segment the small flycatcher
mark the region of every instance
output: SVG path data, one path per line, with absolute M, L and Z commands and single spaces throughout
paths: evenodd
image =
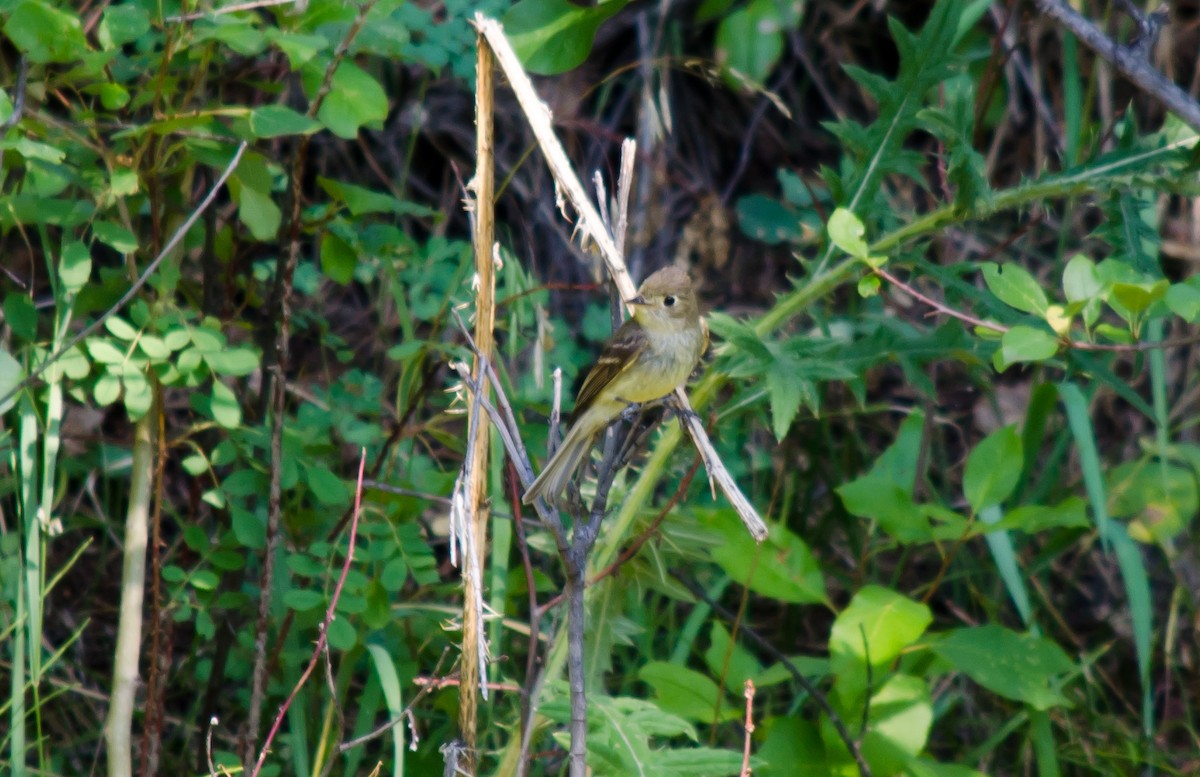
M 588 455 L 597 437 L 631 404 L 650 402 L 664 397 L 686 381 L 707 347 L 708 329 L 699 312 L 695 291 L 686 272 L 676 267 L 668 266 L 650 275 L 642 284 L 635 298 L 626 302 L 633 308 L 632 317 L 622 324 L 590 370 L 578 394 L 569 429 L 561 445 L 540 474 L 523 495 L 523 502 L 529 504 L 540 496 L 555 503 Z

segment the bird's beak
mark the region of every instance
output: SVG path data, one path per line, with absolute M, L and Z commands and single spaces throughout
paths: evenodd
M 636 306 L 641 305 L 643 306 L 648 304 L 642 295 L 639 294 L 633 298 L 626 300 L 626 303 L 631 306 Z

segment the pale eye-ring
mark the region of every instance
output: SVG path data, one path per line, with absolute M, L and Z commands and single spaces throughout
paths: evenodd
M 665 306 L 670 307 L 674 305 L 676 301 L 675 297 L 671 295 L 665 296 L 663 301 Z

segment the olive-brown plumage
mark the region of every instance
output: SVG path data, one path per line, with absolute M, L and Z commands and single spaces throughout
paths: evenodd
M 686 381 L 707 346 L 707 328 L 699 313 L 696 295 L 686 271 L 669 266 L 654 273 L 643 282 L 636 298 L 627 301 L 633 309 L 632 317 L 621 325 L 589 371 L 578 393 L 568 432 L 559 448 L 523 496 L 523 503 L 532 503 L 539 495 L 555 503 L 590 451 L 598 435 L 631 404 L 650 402 L 664 397 Z

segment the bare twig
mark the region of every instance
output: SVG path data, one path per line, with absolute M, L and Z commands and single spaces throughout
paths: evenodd
M 12 111 L 9 117 L 0 123 L 0 138 L 6 133 L 8 128 L 17 124 L 23 116 L 26 96 L 26 86 L 28 71 L 28 61 L 26 55 L 20 55 L 18 63 L 18 71 L 13 100 Z
M 256 747 L 266 689 L 266 642 L 270 611 L 272 584 L 282 509 L 282 442 L 286 400 L 286 375 L 291 328 L 293 283 L 300 252 L 302 221 L 302 182 L 311 135 L 304 135 L 298 142 L 291 164 L 288 187 L 290 200 L 287 249 L 280 252 L 276 265 L 276 276 L 268 309 L 278 312 L 278 329 L 274 334 L 274 348 L 268 347 L 264 356 L 262 403 L 265 411 L 268 401 L 271 412 L 271 461 L 265 548 L 260 583 L 250 701 L 243 755 L 243 769 L 250 772 L 253 753 Z M 331 88 L 334 75 L 366 20 L 366 16 L 378 0 L 366 0 L 339 43 L 325 70 L 322 83 L 305 113 L 310 118 L 316 117 Z
M 358 471 L 354 513 L 350 524 L 347 553 L 337 582 L 332 592 L 325 616 L 320 628 L 317 643 L 307 666 L 279 710 L 260 750 L 250 777 L 257 777 L 264 763 L 274 737 L 278 731 L 289 707 L 314 670 L 326 647 L 329 627 L 334 620 L 336 608 L 353 560 L 359 519 L 361 514 L 361 506 L 366 457 L 366 452 L 363 448 L 360 457 L 360 463 Z
M 828 718 L 839 738 L 855 760 L 860 777 L 871 777 L 872 773 L 861 751 L 860 743 L 851 735 L 840 715 L 833 707 L 825 695 L 806 677 L 799 670 L 787 656 L 755 630 L 742 624 L 741 631 L 774 660 L 779 662 L 787 670 L 794 680 L 817 704 Z M 718 615 L 731 623 L 737 620 L 735 615 L 708 595 L 704 588 L 693 580 L 674 570 L 670 570 L 669 574 L 714 611 Z
M 468 186 L 471 196 L 466 205 L 472 217 L 475 270 L 475 346 L 478 354 L 472 369 L 477 388 L 476 402 L 471 403 L 467 460 L 464 464 L 465 494 L 464 528 L 471 542 L 464 550 L 467 555 L 463 565 L 464 597 L 462 625 L 462 689 L 459 695 L 459 732 L 464 737 L 463 768 L 468 773 L 474 773 L 477 747 L 477 690 L 484 699 L 488 698 L 487 671 L 487 647 L 482 625 L 482 564 L 488 524 L 488 459 L 491 425 L 479 416 L 480 400 L 488 398 L 488 384 L 483 378 L 494 349 L 495 276 L 494 200 L 495 196 L 493 118 L 494 67 L 491 50 L 481 37 L 477 42 L 475 109 L 476 129 L 476 167 L 474 176 Z
M 1012 327 L 996 322 L 982 319 L 950 307 L 922 293 L 909 284 L 905 283 L 884 268 L 872 268 L 872 272 L 911 296 L 939 312 L 973 326 L 990 330 L 1002 334 L 1008 332 Z M 1060 338 L 1060 344 L 1067 349 L 1089 352 L 1134 353 L 1187 346 L 1200 342 L 1200 335 L 1161 341 L 1140 341 L 1136 343 L 1098 343 Z
M 743 746 L 743 759 L 740 777 L 750 777 L 751 773 L 750 762 L 752 735 L 755 729 L 753 718 L 753 701 L 756 690 L 752 679 L 746 679 L 744 685 L 744 696 L 746 700 L 744 724 L 745 732 Z
M 548 109 L 538 96 L 498 22 L 477 13 L 474 23 L 493 50 L 497 62 L 504 71 L 535 136 L 557 184 L 578 214 L 582 231 L 597 244 L 621 299 L 629 300 L 636 296 L 636 289 L 625 265 L 623 254 L 614 238 L 605 227 L 600 213 L 588 197 L 553 130 Z M 724 466 L 700 423 L 686 422 L 686 427 L 709 469 L 710 478 L 722 489 L 753 537 L 760 542 L 767 537 L 766 525 Z M 686 417 L 693 414 L 685 392 L 681 387 L 674 392 Z
M 1181 88 L 1167 79 L 1150 65 L 1144 56 L 1137 51 L 1116 43 L 1090 21 L 1059 0 L 1035 0 L 1038 10 L 1072 32 L 1101 58 L 1109 62 L 1126 78 L 1174 113 L 1193 129 L 1200 131 L 1200 104 Z

